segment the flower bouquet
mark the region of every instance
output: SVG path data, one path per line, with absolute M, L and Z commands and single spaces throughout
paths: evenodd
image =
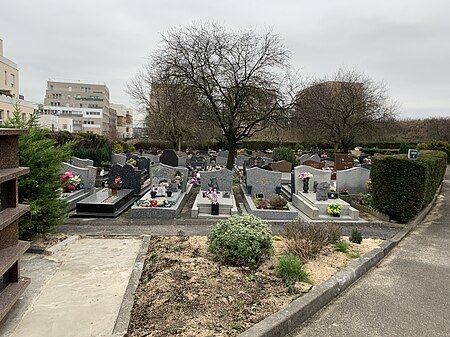
M 83 187 L 82 182 L 82 181 L 79 175 L 74 175 L 73 172 L 66 172 L 60 176 L 60 182 L 63 189 L 63 193 L 71 193 L 82 188 Z
M 304 193 L 308 193 L 309 187 L 309 180 L 314 177 L 313 176 L 310 172 L 300 172 L 298 176 L 303 182 L 303 191 Z
M 338 217 L 340 216 L 340 212 L 344 209 L 344 206 L 337 202 L 333 203 L 330 203 L 327 208 L 328 215 L 329 214 L 333 216 Z
M 121 188 L 122 184 L 122 181 L 120 176 L 116 176 L 113 183 L 112 183 L 110 187 L 112 196 L 113 195 L 117 195 L 117 191 Z

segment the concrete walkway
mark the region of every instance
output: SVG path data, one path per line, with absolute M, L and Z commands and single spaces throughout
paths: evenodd
M 289 335 L 290 337 L 313 336 L 406 336 L 450 336 L 450 192 L 450 169 L 447 168 L 444 184 L 435 206 L 423 222 L 404 239 L 379 266 L 368 273 L 338 298 L 298 329 Z
M 22 262 L 22 275 L 32 277 L 32 282 L 0 331 L 1 336 L 23 337 L 98 336 L 111 336 L 123 298 L 142 240 L 136 239 L 95 239 L 86 238 L 77 240 L 61 251 L 48 258 L 42 255 L 26 254 Z

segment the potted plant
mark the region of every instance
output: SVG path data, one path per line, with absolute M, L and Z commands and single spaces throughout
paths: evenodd
M 117 195 L 117 191 L 121 188 L 122 184 L 122 181 L 120 176 L 116 176 L 113 183 L 112 183 L 110 187 L 112 196 L 113 195 Z
M 211 188 L 206 192 L 206 196 L 211 202 L 211 215 L 219 215 L 219 211 L 218 194 L 216 190 L 217 189 Z
M 333 202 L 335 203 L 330 203 L 327 208 L 327 213 L 335 217 L 340 217 L 340 214 L 341 212 L 344 208 L 344 206 L 337 202 Z
M 298 178 L 302 180 L 303 182 L 303 193 L 308 193 L 309 187 L 309 180 L 314 177 L 313 176 L 310 172 L 300 172 L 298 176 Z
M 281 196 L 277 196 L 269 200 L 269 203 L 274 209 L 279 210 L 286 210 L 288 201 Z
M 63 193 L 71 193 L 82 188 L 83 187 L 82 182 L 82 181 L 79 175 L 74 175 L 73 172 L 66 172 L 60 176 L 60 182 L 63 189 Z
M 171 197 L 173 192 L 170 188 L 166 188 L 165 192 L 166 192 L 167 197 Z

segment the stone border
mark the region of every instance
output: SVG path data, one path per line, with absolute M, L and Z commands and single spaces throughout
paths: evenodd
M 239 335 L 239 337 L 283 337 L 298 327 L 334 299 L 363 275 L 382 260 L 402 239 L 424 219 L 434 205 L 442 187 L 442 182 L 430 204 L 424 209 L 400 231 L 392 238 L 384 241 L 379 247 L 367 253 L 361 258 L 353 262 L 347 267 L 307 294 L 295 300 L 284 308 L 266 318 Z
M 127 331 L 131 316 L 131 312 L 134 302 L 134 293 L 139 283 L 141 276 L 150 241 L 151 236 L 147 235 L 143 235 L 142 243 L 136 258 L 132 272 L 125 292 L 119 312 L 116 321 L 113 331 L 111 336 L 124 336 Z
M 61 241 L 50 247 L 46 248 L 39 246 L 30 246 L 30 247 L 27 251 L 27 253 L 39 254 L 48 255 L 46 256 L 52 255 L 57 252 L 61 250 L 71 243 L 77 240 L 81 236 L 77 235 L 72 235 L 62 241 Z

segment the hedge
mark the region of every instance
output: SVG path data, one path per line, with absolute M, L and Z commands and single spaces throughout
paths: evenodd
M 373 197 L 375 208 L 381 212 L 389 215 L 391 219 L 404 223 L 409 221 L 431 202 L 436 191 L 443 179 L 446 168 L 447 156 L 444 152 L 438 151 L 419 151 L 419 160 L 408 160 L 407 155 L 395 155 L 389 156 L 377 155 L 373 158 L 371 176 L 373 192 Z
M 446 153 L 447 155 L 447 162 L 450 163 L 450 143 L 445 141 L 429 141 L 431 142 L 422 143 L 418 144 L 418 149 L 421 150 L 431 150 L 442 151 Z

